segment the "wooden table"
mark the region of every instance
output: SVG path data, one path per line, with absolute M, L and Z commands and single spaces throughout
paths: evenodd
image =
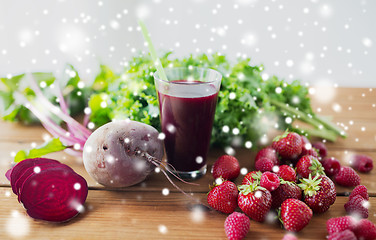
M 194 201 L 177 191 L 164 177 L 161 173 L 155 173 L 144 182 L 135 186 L 123 189 L 112 190 L 106 189 L 89 177 L 84 168 L 81 159 L 76 159 L 62 153 L 51 156 L 69 165 L 73 168 L 87 180 L 90 187 L 89 193 L 85 206 L 86 211 L 68 223 L 58 224 L 53 224 L 31 219 L 17 200 L 4 176 L 12 161 L 11 152 L 30 147 L 31 142 L 41 143 L 45 132 L 41 126 L 26 126 L 0 122 L 1 133 L 0 138 L 0 197 L 1 201 L 0 210 L 0 239 L 226 239 L 223 226 L 226 215 L 215 211 L 202 210 Z M 333 121 L 348 126 L 348 138 L 339 140 L 334 143 L 328 143 L 329 155 L 339 158 L 344 165 L 348 165 L 347 158 L 354 153 L 364 153 L 376 160 L 376 89 L 337 88 L 335 98 L 329 103 L 321 103 L 313 100 L 313 107 L 315 111 L 320 108 L 320 114 L 333 116 Z M 325 239 L 326 233 L 325 223 L 328 218 L 346 215 L 343 204 L 348 200 L 346 196 L 352 189 L 337 186 L 337 199 L 334 205 L 326 213 L 314 216 L 308 226 L 297 235 L 300 239 Z M 273 222 L 262 224 L 251 220 L 251 228 L 246 239 L 281 239 L 286 232 Z M 185 191 L 190 192 L 197 201 L 206 202 L 206 194 L 208 190 L 208 186 L 213 180 L 210 173 L 195 182 L 201 185 L 195 186 L 178 183 Z M 376 223 L 376 169 L 368 174 L 360 174 L 363 183 L 369 189 L 371 209 L 369 219 Z M 253 160 L 256 153 L 246 149 L 236 149 L 236 155 L 242 166 L 249 170 L 253 169 Z M 223 152 L 218 149 L 212 149 L 209 155 L 209 170 L 213 163 Z M 333 104 L 340 104 L 342 111 L 333 111 Z M 170 189 L 168 195 L 161 194 L 164 188 Z M 241 175 L 236 183 L 242 179 Z

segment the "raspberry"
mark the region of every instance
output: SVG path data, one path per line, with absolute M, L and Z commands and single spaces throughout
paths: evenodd
M 219 157 L 213 165 L 212 172 L 214 178 L 216 179 L 220 177 L 227 180 L 231 180 L 237 178 L 240 173 L 240 166 L 238 161 L 235 157 L 228 155 L 224 155 L 220 157 Z
M 357 240 L 356 236 L 355 235 L 352 231 L 348 230 L 343 230 L 345 231 L 338 232 L 331 234 L 326 238 L 329 240 Z
M 349 230 L 354 230 L 355 226 L 355 222 L 352 216 L 344 216 L 343 217 L 331 218 L 326 222 L 327 230 L 329 234 L 329 235 L 334 233 L 343 231 L 348 229 Z
M 296 174 L 295 170 L 291 167 L 287 165 L 281 165 L 280 167 L 279 165 L 278 172 L 275 173 L 284 180 L 292 182 L 296 182 Z
M 339 171 L 341 167 L 341 165 L 338 159 L 332 157 L 330 158 L 325 158 L 322 160 L 322 164 L 325 170 L 326 175 L 330 177 L 333 176 L 335 176 Z
M 341 167 L 339 172 L 338 173 L 335 177 L 335 181 L 340 185 L 348 187 L 360 185 L 360 176 L 355 172 L 353 168 L 345 166 L 346 167 Z
M 312 144 L 312 147 L 316 148 L 319 152 L 319 154 L 321 158 L 322 159 L 326 157 L 327 155 L 327 149 L 324 143 L 320 142 L 316 142 Z
M 360 195 L 355 195 L 357 196 L 352 197 L 344 206 L 347 213 L 349 214 L 353 214 L 363 218 L 368 218 L 369 212 L 368 208 L 369 206 L 369 202 L 366 200 Z
M 250 219 L 244 214 L 237 212 L 233 212 L 233 213 L 229 215 L 226 219 L 224 224 L 225 232 L 228 238 L 228 239 L 235 240 L 240 240 L 244 238 L 247 234 L 249 230 L 250 226 Z
M 255 164 L 255 169 L 258 171 L 264 172 L 268 171 L 272 171 L 272 169 L 274 165 L 273 161 L 267 158 L 260 158 Z
M 349 197 L 349 202 L 354 196 L 358 195 L 362 196 L 364 199 L 368 201 L 369 199 L 369 197 L 367 189 L 364 185 L 358 185 L 358 186 L 354 188 Z
M 358 239 L 367 240 L 372 240 L 376 239 L 376 225 L 367 219 L 361 219 L 356 226 L 354 230 L 354 232 L 356 236 Z
M 280 180 L 278 176 L 276 174 L 269 172 L 264 172 L 261 177 L 260 186 L 265 188 L 270 191 L 273 191 L 278 188 L 280 184 Z
M 373 168 L 373 161 L 369 156 L 358 154 L 354 155 L 353 155 L 351 160 L 352 164 L 352 167 L 360 172 L 366 173 L 371 171 Z

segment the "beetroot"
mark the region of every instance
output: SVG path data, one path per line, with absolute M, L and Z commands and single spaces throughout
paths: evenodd
M 151 126 L 143 123 L 127 120 L 111 122 L 102 126 L 92 133 L 86 142 L 84 147 L 83 156 L 84 165 L 86 170 L 90 175 L 94 179 L 99 183 L 108 187 L 125 187 L 137 184 L 144 180 L 155 168 L 159 166 L 163 156 L 163 141 L 158 138 L 159 134 L 157 130 Z
M 83 205 L 86 199 L 88 192 L 88 187 L 84 178 L 66 168 L 49 168 L 38 174 L 34 174 L 26 180 L 22 189 L 21 201 L 31 217 L 48 221 L 61 222 L 66 221 L 74 217 L 83 209 Z
M 31 167 L 34 167 L 40 164 L 49 163 L 51 163 L 52 162 L 61 164 L 56 160 L 45 158 L 35 158 L 33 159 L 26 159 L 20 162 L 11 169 L 10 178 L 10 180 L 13 192 L 16 194 L 17 194 L 15 187 L 15 183 L 25 170 Z
M 27 159 L 19 163 L 7 172 L 10 179 L 13 192 L 18 195 L 18 199 L 23 205 L 31 217 L 47 221 L 60 222 L 64 222 L 69 220 L 83 210 L 83 205 L 86 199 L 88 192 L 88 188 L 86 180 L 75 172 L 68 166 L 52 159 L 39 158 Z

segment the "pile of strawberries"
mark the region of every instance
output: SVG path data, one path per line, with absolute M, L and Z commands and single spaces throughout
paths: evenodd
M 207 197 L 208 204 L 214 209 L 229 215 L 225 222 L 225 232 L 229 239 L 243 239 L 249 231 L 250 222 L 249 218 L 259 222 L 263 222 L 275 217 L 274 209 L 278 213 L 279 219 L 286 230 L 293 232 L 300 232 L 311 220 L 313 213 L 322 213 L 327 211 L 336 199 L 336 189 L 333 180 L 339 185 L 348 186 L 358 186 L 360 182 L 360 177 L 352 167 L 342 166 L 336 158 L 327 158 L 327 150 L 324 144 L 320 142 L 311 144 L 306 137 L 293 132 L 285 132 L 284 134 L 276 137 L 273 141 L 272 145 L 260 150 L 255 157 L 255 170 L 246 174 L 240 186 L 236 186 L 232 181 L 239 176 L 240 170 L 239 162 L 235 157 L 227 155 L 221 156 L 213 165 L 212 172 L 215 182 Z M 363 186 L 358 188 L 362 189 L 355 192 L 362 192 L 351 197 L 344 207 L 349 214 L 355 214 L 364 218 L 368 218 L 368 209 L 363 202 L 368 200 L 368 193 L 364 194 Z M 356 155 L 352 161 L 352 166 L 362 172 L 370 172 L 373 167 L 372 159 L 363 155 Z M 238 206 L 244 213 L 234 212 Z M 355 228 L 346 229 L 356 235 Z M 361 238 L 363 239 L 376 239 L 376 232 L 375 228 L 375 238 Z M 328 231 L 331 237 L 333 232 Z M 332 239 L 342 239 L 342 238 L 328 238 Z

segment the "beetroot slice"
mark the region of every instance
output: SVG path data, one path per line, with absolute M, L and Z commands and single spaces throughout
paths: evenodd
M 10 176 L 11 186 L 13 186 L 16 184 L 15 183 L 25 170 L 31 167 L 38 165 L 38 164 L 55 162 L 56 163 L 60 163 L 59 161 L 51 159 L 45 158 L 35 158 L 31 159 L 26 159 L 20 162 L 12 168 L 12 170 Z M 16 195 L 15 189 L 12 188 L 13 191 Z
M 17 196 L 18 194 L 18 199 L 20 202 L 20 193 L 22 192 L 22 188 L 25 181 L 34 174 L 41 174 L 35 172 L 35 168 L 38 167 L 40 168 L 40 172 L 50 168 L 65 168 L 72 171 L 74 170 L 70 168 L 70 167 L 64 164 L 56 163 L 45 163 L 35 166 L 31 167 L 25 170 L 15 183 L 15 186 L 14 186 Z M 13 190 L 13 185 L 12 188 Z
M 66 168 L 49 168 L 37 174 L 34 174 L 25 181 L 21 193 L 21 201 L 31 217 L 48 221 L 59 222 L 67 221 L 77 215 L 82 208 L 88 193 L 88 188 L 86 180 L 76 173 Z
M 13 169 L 13 168 L 9 169 L 5 174 L 6 178 L 10 181 L 11 181 L 11 173 Z

